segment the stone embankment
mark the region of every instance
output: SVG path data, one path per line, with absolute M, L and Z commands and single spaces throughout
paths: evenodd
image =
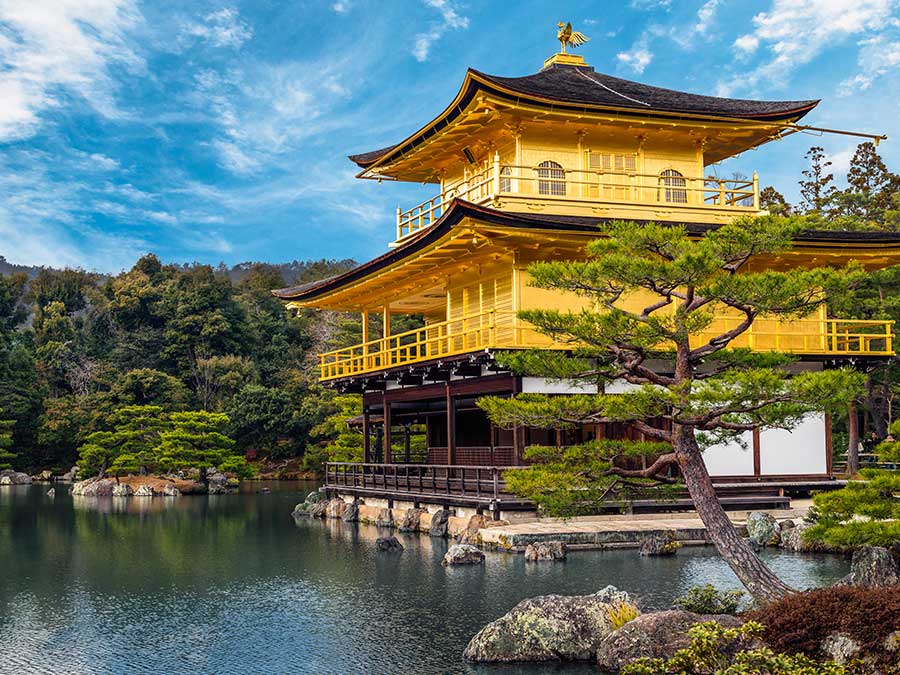
M 318 492 L 310 492 L 302 503 L 298 503 L 291 514 L 296 517 L 303 517 L 341 519 L 345 522 L 359 522 L 404 533 L 418 532 L 436 537 L 445 537 L 454 539 L 456 543 L 477 546 L 481 544 L 481 535 L 487 529 L 508 525 L 507 521 L 494 521 L 482 515 L 474 515 L 467 517 L 455 516 L 452 511 L 445 509 L 428 510 L 420 508 L 412 507 L 406 509 L 388 508 L 378 505 L 367 505 L 361 500 L 349 502 L 339 498 L 326 499 Z

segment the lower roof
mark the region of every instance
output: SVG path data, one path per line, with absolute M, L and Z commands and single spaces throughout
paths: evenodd
M 300 302 L 309 301 L 380 270 L 408 257 L 438 240 L 464 219 L 469 218 L 482 222 L 507 228 L 529 230 L 547 230 L 565 232 L 596 232 L 604 225 L 621 219 L 599 217 L 520 213 L 504 211 L 477 205 L 456 198 L 441 218 L 432 226 L 406 239 L 400 245 L 373 259 L 347 271 L 326 279 L 291 287 L 273 290 L 272 294 L 281 299 Z M 796 242 L 829 244 L 900 245 L 900 233 L 875 231 L 840 231 L 808 230 L 795 237 Z M 655 221 L 663 224 L 684 227 L 689 234 L 701 235 L 722 225 L 677 221 Z M 640 223 L 648 223 L 651 221 L 634 221 Z

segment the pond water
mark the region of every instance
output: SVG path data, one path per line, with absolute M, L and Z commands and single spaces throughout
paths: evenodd
M 110 674 L 177 673 L 227 675 L 321 673 L 423 674 L 434 673 L 512 674 L 597 673 L 591 666 L 539 666 L 479 667 L 463 664 L 460 655 L 469 638 L 485 623 L 501 615 L 523 598 L 546 593 L 583 594 L 611 584 L 637 595 L 645 608 L 662 607 L 693 585 L 710 582 L 722 587 L 737 587 L 737 581 L 710 548 L 683 549 L 675 558 L 640 558 L 635 551 L 573 552 L 565 564 L 525 565 L 522 555 L 490 554 L 484 567 L 444 569 L 440 563 L 448 542 L 418 535 L 398 535 L 406 548 L 401 555 L 375 553 L 376 528 L 333 521 L 294 521 L 289 512 L 313 485 L 269 483 L 272 493 L 256 494 L 260 484 L 252 484 L 240 495 L 142 499 L 73 499 L 61 484 L 54 499 L 46 496 L 47 486 L 0 487 L 0 673 L 22 675 L 35 673 Z M 766 559 L 788 581 L 799 588 L 827 584 L 847 574 L 848 561 L 834 556 L 811 557 L 774 553 Z

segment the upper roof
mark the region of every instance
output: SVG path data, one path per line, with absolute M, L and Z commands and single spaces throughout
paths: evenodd
M 521 77 L 504 77 L 491 75 L 469 68 L 457 97 L 441 115 L 404 141 L 378 150 L 353 155 L 349 158 L 364 170 L 403 154 L 445 127 L 464 111 L 469 102 L 479 93 L 488 93 L 510 100 L 582 112 L 586 110 L 612 110 L 640 116 L 673 116 L 769 123 L 792 122 L 802 117 L 818 104 L 819 100 L 762 101 L 705 96 L 647 85 L 596 72 L 592 67 L 567 65 L 555 63 L 534 74 Z
M 611 218 L 506 212 L 455 199 L 448 210 L 435 224 L 406 239 L 398 246 L 371 260 L 332 277 L 297 286 L 273 290 L 272 294 L 284 300 L 308 302 L 320 296 L 410 257 L 430 244 L 434 243 L 465 219 L 513 229 L 598 234 L 602 226 L 616 220 Z M 793 239 L 796 244 L 843 246 L 900 246 L 900 233 L 877 231 L 827 231 L 809 230 L 798 235 Z M 660 223 L 684 228 L 691 235 L 698 236 L 722 226 L 720 225 L 679 221 Z

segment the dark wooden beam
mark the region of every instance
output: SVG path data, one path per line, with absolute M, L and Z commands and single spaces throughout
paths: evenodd
M 752 432 L 753 463 L 753 468 L 754 476 L 761 476 L 761 455 L 760 436 L 760 432 L 758 428 L 754 428 Z
M 446 385 L 446 404 L 447 426 L 447 464 L 450 465 L 454 464 L 456 451 L 456 410 L 455 401 L 450 384 Z
M 369 462 L 373 461 L 371 457 L 371 431 L 370 416 L 368 412 L 363 412 L 363 437 L 364 461 Z
M 383 443 L 384 447 L 384 462 L 388 464 L 392 463 L 391 450 L 391 410 L 390 403 L 386 398 L 383 403 L 383 431 L 384 439 Z

